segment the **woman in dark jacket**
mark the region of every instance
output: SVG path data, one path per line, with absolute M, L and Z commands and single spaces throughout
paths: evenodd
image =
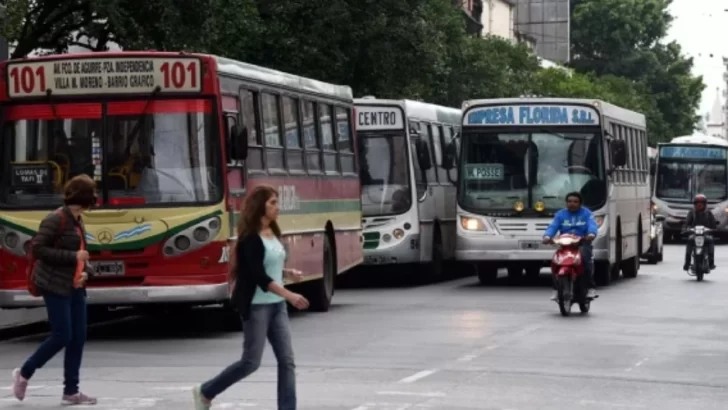
M 64 405 L 96 404 L 96 399 L 79 392 L 79 375 L 84 345 L 86 339 L 87 319 L 85 283 L 90 270 L 88 251 L 80 249 L 85 243 L 85 232 L 82 220 L 82 213 L 96 203 L 96 183 L 86 175 L 79 175 L 68 181 L 64 188 L 64 206 L 44 218 L 32 243 L 32 251 L 36 261 L 33 271 L 34 281 L 44 299 L 51 330 L 51 336 L 42 343 L 33 355 L 28 358 L 22 367 L 13 371 L 13 388 L 15 397 L 22 401 L 25 397 L 28 381 L 37 369 L 41 368 L 61 350 L 65 348 L 64 369 L 64 389 L 62 399 Z
M 238 239 L 230 269 L 231 278 L 234 284 L 231 300 L 239 309 L 243 322 L 244 343 L 242 359 L 232 364 L 216 377 L 193 389 L 195 410 L 209 410 L 213 399 L 228 388 L 257 370 L 261 361 L 266 339 L 271 343 L 278 363 L 278 409 L 283 410 L 296 410 L 295 368 L 286 300 L 298 309 L 308 308 L 308 302 L 305 298 L 284 288 L 284 275 L 296 281 L 301 279 L 301 272 L 291 269 L 284 269 L 286 252 L 280 240 L 281 232 L 276 222 L 279 213 L 278 196 L 274 188 L 258 185 L 246 198 L 237 228 Z

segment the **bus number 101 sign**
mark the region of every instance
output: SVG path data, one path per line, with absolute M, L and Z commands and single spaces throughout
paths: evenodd
M 155 58 L 131 57 L 123 58 L 68 59 L 31 62 L 8 63 L 8 96 L 12 98 L 35 97 L 44 96 L 50 89 L 54 95 L 73 95 L 151 93 L 158 85 L 162 92 L 201 92 L 201 64 L 199 58 Z

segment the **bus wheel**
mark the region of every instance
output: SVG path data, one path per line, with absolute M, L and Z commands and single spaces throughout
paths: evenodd
M 595 281 L 598 286 L 610 286 L 611 282 L 612 275 L 611 274 L 610 265 L 608 261 L 594 261 L 594 277 Z
M 508 280 L 511 284 L 515 284 L 519 282 L 522 278 L 523 272 L 523 266 L 517 265 L 507 266 L 507 274 Z
M 622 275 L 626 278 L 633 278 L 637 277 L 640 264 L 640 258 L 637 256 L 630 258 L 623 262 L 622 269 Z
M 498 267 L 494 264 L 485 263 L 481 263 L 476 265 L 477 274 L 480 284 L 485 285 L 490 285 L 494 284 L 497 280 L 498 276 Z
M 323 278 L 312 282 L 308 284 L 307 289 L 303 292 L 309 301 L 310 305 L 309 310 L 317 312 L 328 312 L 334 292 L 336 273 L 336 260 L 330 236 L 327 233 L 324 237 L 323 266 Z
M 430 263 L 426 268 L 427 275 L 427 279 L 433 281 L 439 280 L 443 274 L 443 249 L 440 231 L 439 228 L 436 228 L 433 236 L 432 255 L 431 253 L 432 258 Z

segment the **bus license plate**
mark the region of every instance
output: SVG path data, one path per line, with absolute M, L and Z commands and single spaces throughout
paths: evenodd
M 370 255 L 364 257 L 364 262 L 365 264 L 376 265 L 386 264 L 390 262 L 390 258 L 383 256 L 378 256 Z
M 101 277 L 114 276 L 123 276 L 125 273 L 125 265 L 123 261 L 97 261 L 91 262 L 91 266 L 93 269 L 93 276 Z
M 537 241 L 533 240 L 535 241 L 521 241 L 519 242 L 521 249 L 526 250 L 527 250 L 531 249 L 536 250 L 548 247 L 548 245 L 544 245 L 541 241 Z

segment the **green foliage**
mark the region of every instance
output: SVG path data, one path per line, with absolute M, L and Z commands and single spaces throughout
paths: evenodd
M 573 60 L 570 65 L 579 73 L 595 73 L 602 76 L 616 76 L 629 79 L 640 92 L 644 100 L 642 112 L 648 116 L 651 141 L 665 141 L 675 136 L 693 133 L 700 117 L 696 113 L 704 86 L 702 78 L 693 76 L 691 72 L 693 61 L 682 53 L 680 46 L 676 42 L 662 43 L 673 18 L 667 10 L 672 0 L 572 0 L 572 48 Z
M 466 34 L 462 13 L 448 0 L 16 0 L 8 2 L 3 28 L 4 35 L 17 46 L 12 57 L 21 57 L 40 47 L 51 52 L 62 52 L 85 36 L 94 39 L 92 50 L 103 51 L 112 40 L 128 50 L 183 50 L 211 53 L 352 87 L 357 95 L 375 95 L 381 98 L 414 98 L 459 107 L 464 99 L 510 97 L 526 94 L 601 99 L 647 114 L 652 135 L 662 138 L 689 133 L 698 119 L 694 114 L 703 88 L 702 79 L 691 76 L 692 61 L 684 57 L 677 43 L 660 44 L 672 19 L 667 10 L 670 0 L 572 0 L 573 76 L 557 69 L 541 70 L 536 57 L 525 47 L 497 37 L 476 38 Z

